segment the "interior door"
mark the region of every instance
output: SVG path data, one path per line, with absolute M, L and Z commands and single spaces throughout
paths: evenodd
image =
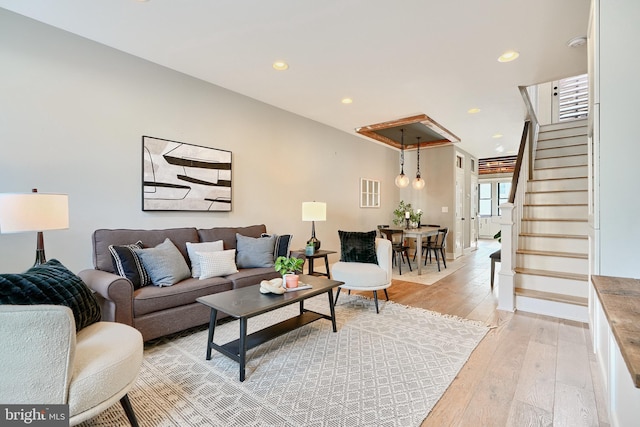
M 479 230 L 478 207 L 478 177 L 472 174 L 471 178 L 470 193 L 471 193 L 470 202 L 470 247 L 473 249 L 477 249 Z
M 454 250 L 454 257 L 456 258 L 463 255 L 464 229 L 464 223 L 465 219 L 463 210 L 464 206 L 464 171 L 463 167 L 464 163 L 464 156 L 459 153 L 456 154 L 455 199 L 455 215 Z

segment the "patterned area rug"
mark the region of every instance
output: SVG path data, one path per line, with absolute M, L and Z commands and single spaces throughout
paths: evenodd
M 441 261 L 441 271 L 438 271 L 437 265 L 434 258 L 432 263 L 427 262 L 426 267 L 423 263 L 422 274 L 420 275 L 417 274 L 417 267 L 415 262 L 411 262 L 412 271 L 410 271 L 406 263 L 402 265 L 402 275 L 399 274 L 399 270 L 397 265 L 394 265 L 392 279 L 397 280 L 405 281 L 427 285 L 431 285 L 451 274 L 465 265 L 464 257 L 461 257 L 455 260 L 447 260 L 447 268 L 445 268 Z
M 207 331 L 202 328 L 158 340 L 146 345 L 142 369 L 136 385 L 129 393 L 140 426 L 418 426 L 438 401 L 488 330 L 484 325 L 382 300 L 380 314 L 376 314 L 372 300 L 358 296 L 341 295 L 336 310 L 339 331 L 333 334 L 330 321 L 320 320 L 248 351 L 246 381 L 239 383 L 237 363 L 214 351 L 210 361 L 205 360 Z M 82 426 L 118 426 L 129 425 L 118 403 L 97 417 L 85 422 Z M 297 304 L 248 320 L 250 332 L 297 314 Z M 214 340 L 220 344 L 238 338 L 238 321 L 230 321 L 216 328 Z M 305 307 L 329 314 L 327 296 L 322 295 L 306 301 Z

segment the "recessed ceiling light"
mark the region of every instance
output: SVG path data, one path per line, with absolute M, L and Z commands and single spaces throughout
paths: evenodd
M 353 99 L 348 97 L 346 97 L 341 100 L 341 102 L 344 104 L 349 104 L 353 103 Z
M 568 46 L 573 48 L 585 45 L 587 42 L 587 38 L 584 36 L 578 36 L 569 40 L 567 43 Z
M 499 62 L 510 62 L 514 60 L 519 57 L 519 53 L 515 51 L 505 51 L 498 59 Z
M 497 138 L 502 138 L 503 136 L 503 135 L 499 133 L 495 133 L 497 134 L 492 135 L 492 138 L 499 139 Z
M 482 110 L 478 108 L 472 108 L 467 111 L 470 114 L 475 114 L 480 112 Z
M 286 62 L 282 61 L 275 61 L 272 66 L 275 70 L 282 71 L 287 70 L 289 66 L 288 65 Z

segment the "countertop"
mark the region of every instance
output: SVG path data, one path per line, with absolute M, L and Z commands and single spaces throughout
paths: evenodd
M 624 278 L 604 276 L 592 276 L 592 282 L 624 360 L 631 375 L 635 386 L 640 389 L 640 279 Z

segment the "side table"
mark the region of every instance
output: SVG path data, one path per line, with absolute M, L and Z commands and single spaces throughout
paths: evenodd
M 318 250 L 312 255 L 305 255 L 309 262 L 308 265 L 308 275 L 317 276 L 325 276 L 330 279 L 331 278 L 328 259 L 328 255 L 337 253 L 336 251 L 326 250 Z M 326 273 L 314 271 L 314 260 L 317 258 L 324 258 L 325 263 Z M 295 253 L 305 254 L 305 249 L 294 251 Z

